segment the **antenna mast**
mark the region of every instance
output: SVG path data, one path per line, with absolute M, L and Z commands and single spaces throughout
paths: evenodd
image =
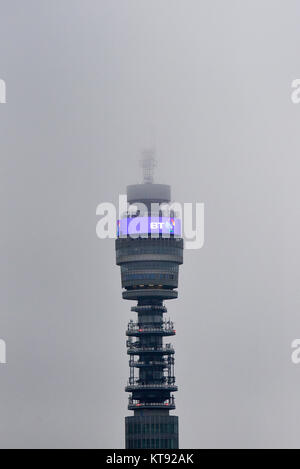
M 153 178 L 154 170 L 157 165 L 157 162 L 154 156 L 155 152 L 154 149 L 148 149 L 143 151 L 143 158 L 140 162 L 140 164 L 143 170 L 143 183 L 148 184 L 152 184 L 153 182 Z

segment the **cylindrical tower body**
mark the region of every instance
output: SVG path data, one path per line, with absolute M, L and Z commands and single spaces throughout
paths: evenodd
M 124 299 L 138 301 L 131 309 L 137 314 L 136 320 L 129 322 L 127 332 L 127 352 L 129 357 L 130 377 L 125 390 L 130 393 L 128 409 L 134 411 L 134 415 L 126 417 L 125 433 L 126 449 L 140 448 L 173 449 L 178 448 L 178 417 L 168 413 L 176 407 L 173 393 L 177 390 L 174 372 L 174 349 L 170 343 L 165 343 L 164 338 L 174 336 L 176 332 L 173 323 L 165 318 L 166 308 L 163 301 L 177 297 L 179 265 L 183 263 L 183 240 L 180 235 L 178 227 L 180 223 L 172 213 L 170 218 L 162 216 L 161 212 L 151 212 L 151 203 L 170 203 L 170 186 L 148 183 L 127 187 L 128 203 L 137 205 L 138 212 L 126 214 L 119 224 L 119 232 L 116 241 L 116 262 L 121 268 L 122 295 Z M 148 212 L 139 207 L 143 203 Z M 156 233 L 154 238 L 153 234 L 152 227 Z M 124 235 L 124 226 L 127 230 Z

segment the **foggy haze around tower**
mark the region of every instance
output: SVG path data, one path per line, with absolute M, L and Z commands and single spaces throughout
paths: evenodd
M 0 447 L 116 448 L 124 446 L 124 422 L 129 398 L 123 390 L 129 376 L 125 334 L 130 316 L 129 302 L 122 300 L 119 268 L 115 264 L 114 240 L 99 240 L 95 233 L 97 204 L 105 201 L 118 205 L 118 194 L 125 194 L 127 185 L 141 183 L 140 151 L 146 144 L 149 125 L 155 124 L 155 149 L 159 164 L 154 173 L 154 183 L 171 184 L 173 196 L 180 202 L 205 202 L 205 245 L 202 250 L 186 251 L 180 278 L 180 296 L 166 306 L 176 326 L 176 413 L 180 418 L 180 448 L 299 447 L 300 371 L 290 360 L 290 343 L 300 334 L 299 251 L 299 107 L 290 100 L 292 80 L 299 78 L 300 3 L 293 0 L 212 1 L 196 0 L 133 1 L 81 0 L 26 1 L 26 9 L 19 0 L 1 1 L 0 26 L 0 76 L 7 84 L 7 103 L 0 106 L 1 163 L 0 178 L 1 191 L 0 338 L 6 342 L 7 364 L 0 367 Z

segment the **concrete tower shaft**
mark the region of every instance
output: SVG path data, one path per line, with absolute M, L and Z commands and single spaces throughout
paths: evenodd
M 177 221 L 170 217 L 167 225 L 170 230 L 168 238 L 159 231 L 154 238 L 149 230 L 141 236 L 119 236 L 116 240 L 116 262 L 121 268 L 122 299 L 133 300 L 138 303 L 130 309 L 137 314 L 136 320 L 130 320 L 126 333 L 127 337 L 127 353 L 129 357 L 130 377 L 125 389 L 129 394 L 128 409 L 135 412 L 133 416 L 126 417 L 126 448 L 157 448 L 172 449 L 178 448 L 178 417 L 168 414 L 176 407 L 173 393 L 177 391 L 174 372 L 174 347 L 169 343 L 165 343 L 163 339 L 176 335 L 173 322 L 165 319 L 166 309 L 164 301 L 177 298 L 179 267 L 183 262 L 183 240 L 173 231 Z M 152 203 L 169 203 L 171 198 L 170 185 L 151 184 L 148 172 L 145 184 L 127 186 L 128 203 L 143 203 L 149 209 Z M 141 213 L 128 216 L 126 223 L 136 222 Z M 151 227 L 152 214 L 148 212 L 148 222 L 143 226 Z

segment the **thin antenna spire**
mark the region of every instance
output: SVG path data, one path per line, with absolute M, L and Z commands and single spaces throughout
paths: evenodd
M 143 170 L 143 183 L 147 183 L 152 184 L 153 182 L 153 178 L 154 170 L 157 165 L 157 162 L 154 156 L 155 154 L 155 150 L 153 149 L 147 149 L 142 152 L 143 157 L 141 161 L 140 160 L 140 164 Z

